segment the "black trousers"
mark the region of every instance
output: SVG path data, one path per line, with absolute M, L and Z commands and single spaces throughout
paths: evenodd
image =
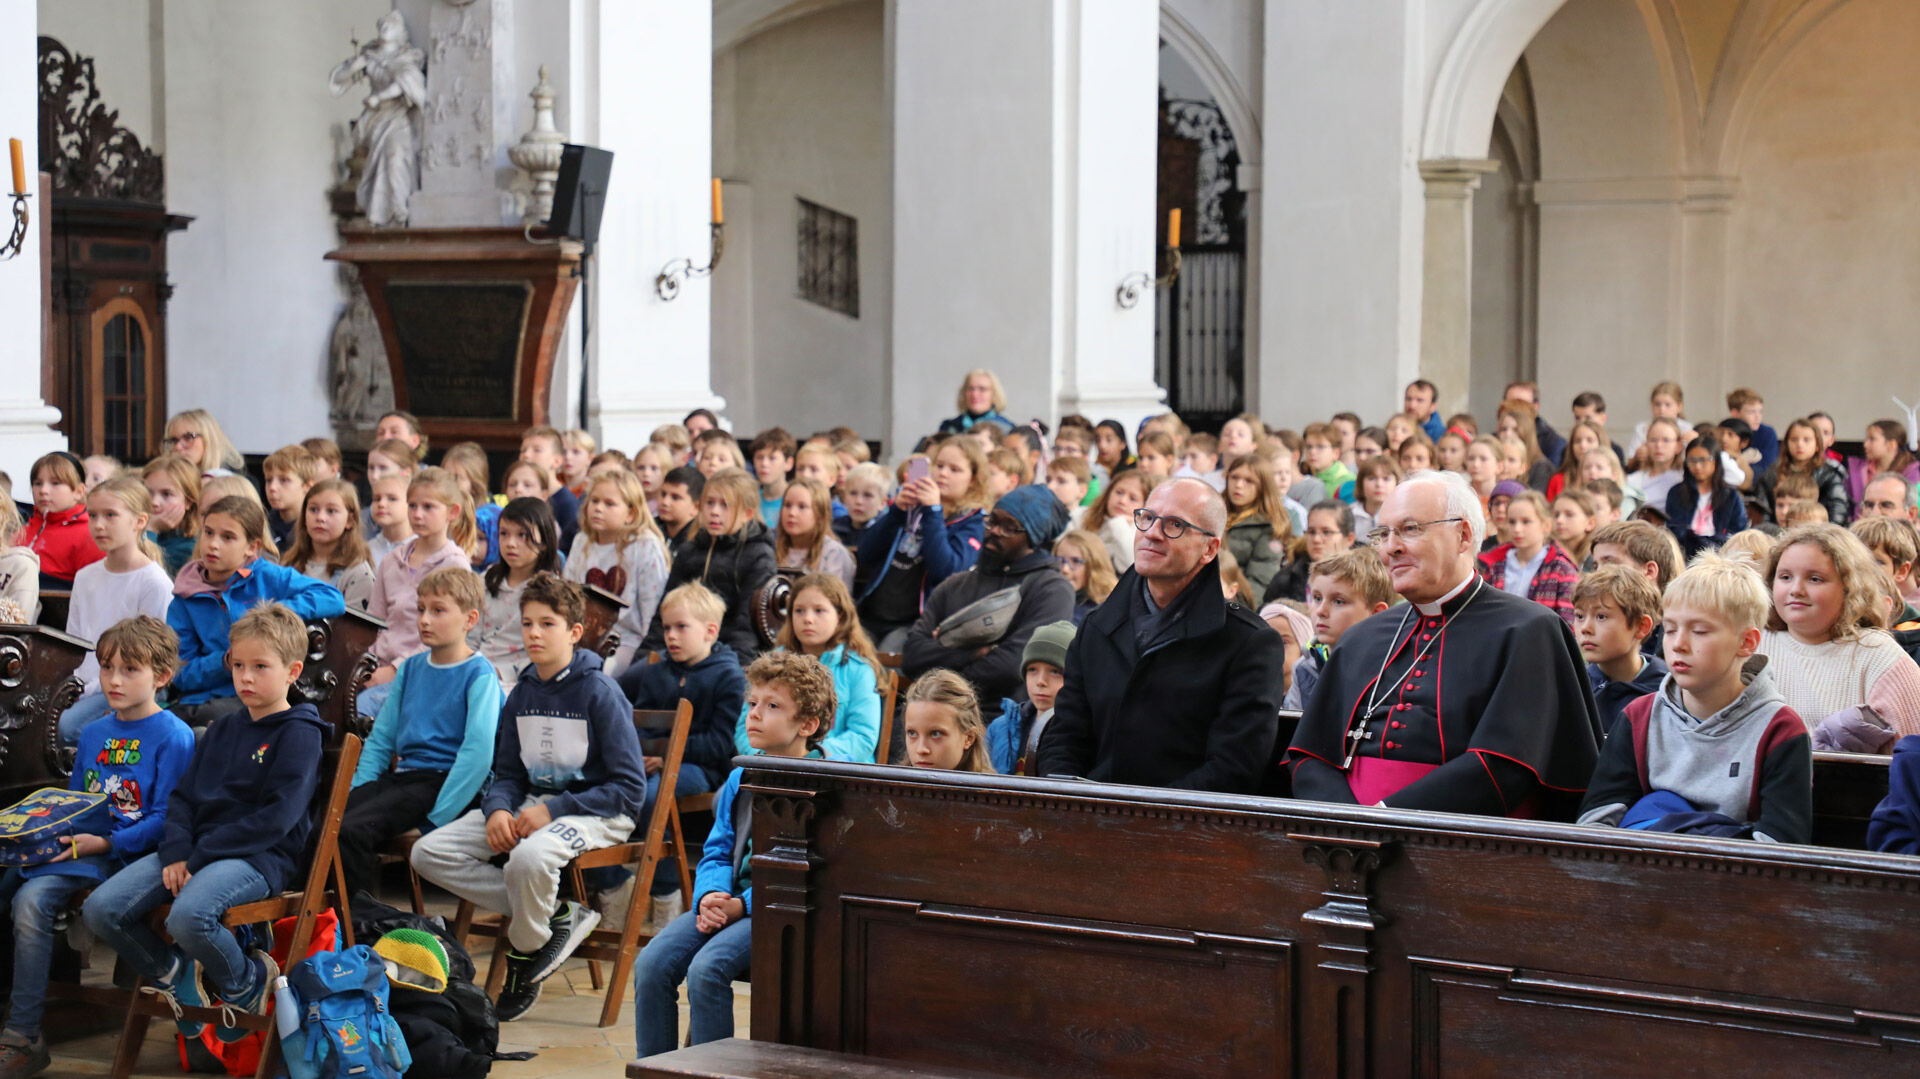
M 339 828 L 338 844 L 349 896 L 362 890 L 378 896 L 380 852 L 396 837 L 423 825 L 438 796 L 448 773 L 433 771 L 389 772 L 351 791 Z

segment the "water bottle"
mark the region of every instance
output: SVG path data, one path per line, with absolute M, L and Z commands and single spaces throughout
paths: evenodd
M 300 1028 L 302 1015 L 300 1006 L 285 975 L 275 979 L 274 990 L 276 1002 L 276 1020 L 279 1033 L 283 1042 L 290 1037 Z

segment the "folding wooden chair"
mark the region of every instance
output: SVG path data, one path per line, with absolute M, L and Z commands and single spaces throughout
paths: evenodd
M 642 936 L 641 928 L 654 870 L 669 853 L 679 854 L 679 837 L 669 835 L 669 823 L 674 821 L 675 789 L 692 717 L 692 704 L 683 699 L 673 711 L 634 711 L 635 727 L 650 731 L 666 725 L 671 731 L 661 754 L 663 762 L 658 793 L 641 839 L 582 853 L 561 871 L 581 903 L 586 902 L 585 869 L 632 866 L 636 878 L 622 929 L 594 929 L 573 955 L 587 960 L 595 989 L 606 989 L 599 1025 L 606 1028 L 616 1022 Z M 457 940 L 470 933 L 495 939 L 485 990 L 496 999 L 504 984 L 508 947 L 505 916 L 474 923 L 474 905 L 463 900 L 456 915 L 454 931 Z M 600 960 L 613 962 L 611 978 L 603 981 L 598 966 Z M 691 878 L 682 872 L 683 891 L 691 892 Z
M 317 823 L 320 829 L 314 858 L 301 890 L 230 908 L 222 921 L 229 929 L 293 917 L 297 918 L 288 953 L 290 963 L 306 957 L 318 915 L 330 905 L 337 911 L 341 948 L 353 946 L 351 919 L 337 847 L 338 829 L 362 746 L 359 736 L 345 733 L 338 747 L 325 751 L 333 761 L 332 778 Z M 114 1079 L 125 1079 L 133 1073 L 152 1017 L 173 1018 L 171 1005 L 155 995 L 141 992 L 137 986 L 127 1007 L 127 1016 L 110 1071 Z M 239 1016 L 239 1026 L 266 1034 L 255 1079 L 268 1079 L 281 1071 L 280 1042 L 272 1016 Z M 222 1022 L 222 1009 L 215 1007 L 182 1007 L 183 1017 L 212 1024 Z M 164 919 L 167 908 L 162 907 L 153 916 Z
M 892 732 L 894 726 L 898 692 L 901 676 L 899 670 L 886 670 L 882 678 L 882 701 L 881 724 L 875 752 L 875 763 L 883 765 L 889 764 Z

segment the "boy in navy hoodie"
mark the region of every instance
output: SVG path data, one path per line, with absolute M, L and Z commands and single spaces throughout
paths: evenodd
M 749 859 L 752 828 L 752 797 L 739 798 L 743 769 L 734 768 L 714 800 L 715 823 L 704 846 L 696 877 L 697 910 L 679 916 L 647 944 L 636 960 L 634 972 L 634 1009 L 638 1057 L 643 1058 L 677 1048 L 679 984 L 684 980 L 688 991 L 690 1043 L 696 1045 L 734 1035 L 732 982 L 748 975 L 750 966 L 752 895 Z M 832 676 L 818 660 L 800 653 L 780 651 L 760 657 L 748 669 L 747 739 L 753 748 L 769 756 L 820 757 L 819 745 L 830 732 L 838 706 Z
M 70 789 L 108 794 L 112 825 L 107 835 L 82 834 L 63 838 L 70 848 L 51 863 L 10 871 L 0 881 L 0 909 L 10 903 L 14 938 L 12 998 L 5 1031 L 0 1034 L 0 1076 L 30 1075 L 44 1069 L 50 1060 L 40 1032 L 56 923 L 79 895 L 158 846 L 170 795 L 191 761 L 195 741 L 190 727 L 154 700 L 178 666 L 178 636 L 162 621 L 143 615 L 121 621 L 101 634 L 95 648 L 100 660 L 100 685 L 111 712 L 81 730 Z
M 1669 670 L 1661 658 L 1643 654 L 1644 642 L 1662 618 L 1662 600 L 1652 581 L 1639 570 L 1619 565 L 1605 565 L 1582 577 L 1574 590 L 1575 630 L 1601 721 L 1603 734 L 1611 732 L 1627 705 L 1637 698 L 1657 691 Z
M 162 994 L 180 1004 L 202 1006 L 216 999 L 243 1013 L 264 1014 L 279 967 L 264 950 L 247 954 L 221 920 L 229 908 L 278 894 L 298 870 L 311 825 L 311 807 L 328 728 L 312 704 L 289 705 L 288 692 L 300 675 L 308 641 L 305 622 L 285 605 L 267 602 L 246 613 L 232 625 L 227 666 L 242 706 L 212 722 L 169 801 L 158 851 L 128 865 L 95 890 L 84 904 L 85 923 Z M 148 914 L 171 901 L 166 926 L 175 943 L 167 944 L 148 925 Z M 217 1024 L 214 1035 L 224 1042 L 239 1041 L 249 1031 Z M 203 1023 L 180 1022 L 182 1035 L 198 1037 Z
M 636 709 L 663 710 L 676 708 L 680 699 L 689 700 L 693 710 L 682 765 L 675 784 L 677 797 L 714 791 L 725 776 L 735 752 L 733 733 L 748 690 L 736 653 L 717 638 L 726 612 L 723 600 L 696 581 L 675 588 L 660 601 L 659 610 L 666 655 L 657 663 L 634 663 L 623 672 L 618 683 Z M 669 873 L 656 870 L 650 923 L 662 927 L 683 912 L 677 880 Z M 650 812 L 660 786 L 661 757 L 646 756 L 647 788 L 643 814 Z
M 541 983 L 561 966 L 598 923 L 600 915 L 579 902 L 558 903 L 559 872 L 578 854 L 622 842 L 632 833 L 645 798 L 646 780 L 630 704 L 593 653 L 575 648 L 583 630 L 584 597 L 580 587 L 546 571 L 531 577 L 521 596 L 522 637 L 531 666 L 508 697 L 500 715 L 491 784 L 479 808 L 427 834 L 412 848 L 411 863 L 421 876 L 480 907 L 508 913 L 508 970 L 495 1012 L 502 1022 L 521 1018 L 538 999 Z M 500 854 L 508 855 L 504 869 L 490 863 Z

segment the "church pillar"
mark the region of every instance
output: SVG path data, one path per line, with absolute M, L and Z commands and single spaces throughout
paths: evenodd
M 1133 423 L 1162 406 L 1163 394 L 1152 382 L 1153 307 L 1119 308 L 1114 293 L 1127 273 L 1154 270 L 1158 6 L 1150 0 L 988 0 L 960 6 L 936 0 L 894 0 L 889 26 L 894 172 L 893 383 L 887 453 L 898 454 L 956 410 L 955 397 L 965 371 L 979 366 L 994 369 L 1006 387 L 1012 417 L 1055 419 L 1066 410 Z
M 60 419 L 58 410 L 48 407 L 38 393 L 42 383 L 43 287 L 41 231 L 48 212 L 37 169 L 38 81 L 17 76 L 0 83 L 0 139 L 19 138 L 23 145 L 30 220 L 19 255 L 0 262 L 0 325 L 8 328 L 0 338 L 0 467 L 11 479 L 16 497 L 27 498 L 31 464 L 39 455 L 65 447 L 65 440 L 48 426 Z M 0 4 L 0 47 L 10 59 L 0 59 L 0 68 L 17 74 L 37 70 L 36 10 L 33 4 Z M 11 234 L 13 199 L 0 196 L 0 239 Z M 12 191 L 11 173 L 0 170 L 0 182 Z
M 710 257 L 712 110 L 712 10 L 709 4 L 667 0 L 626 0 L 598 5 L 597 20 L 581 20 L 576 41 L 589 54 L 577 78 L 598 104 L 593 134 L 577 138 L 615 153 L 600 235 L 589 270 L 589 412 L 602 444 L 631 452 L 644 445 L 654 426 L 677 422 L 695 408 L 723 409 L 724 401 L 712 392 L 709 355 L 711 280 L 702 276 L 685 279 L 671 301 L 656 294 L 655 280 L 669 261 L 682 257 L 703 268 Z
M 1444 159 L 1422 162 L 1419 169 L 1425 188 L 1420 374 L 1439 388 L 1437 404 L 1442 416 L 1466 410 L 1471 376 L 1472 238 L 1473 196 L 1483 176 L 1499 169 L 1496 160 Z
M 1424 186 L 1409 148 L 1417 142 L 1423 105 L 1419 81 L 1407 75 L 1421 65 L 1424 3 L 1419 0 L 1265 0 L 1262 88 L 1262 204 L 1257 236 L 1260 268 L 1259 413 L 1270 425 L 1297 427 L 1348 408 L 1370 417 L 1399 410 L 1403 386 L 1419 374 L 1421 257 Z
M 1680 253 L 1678 314 L 1681 334 L 1677 378 L 1683 385 L 1708 395 L 1707 399 L 1693 405 L 1693 411 L 1701 416 L 1718 414 L 1719 396 L 1739 383 L 1727 373 L 1728 235 L 1738 182 L 1725 176 L 1685 180 L 1679 202 Z

